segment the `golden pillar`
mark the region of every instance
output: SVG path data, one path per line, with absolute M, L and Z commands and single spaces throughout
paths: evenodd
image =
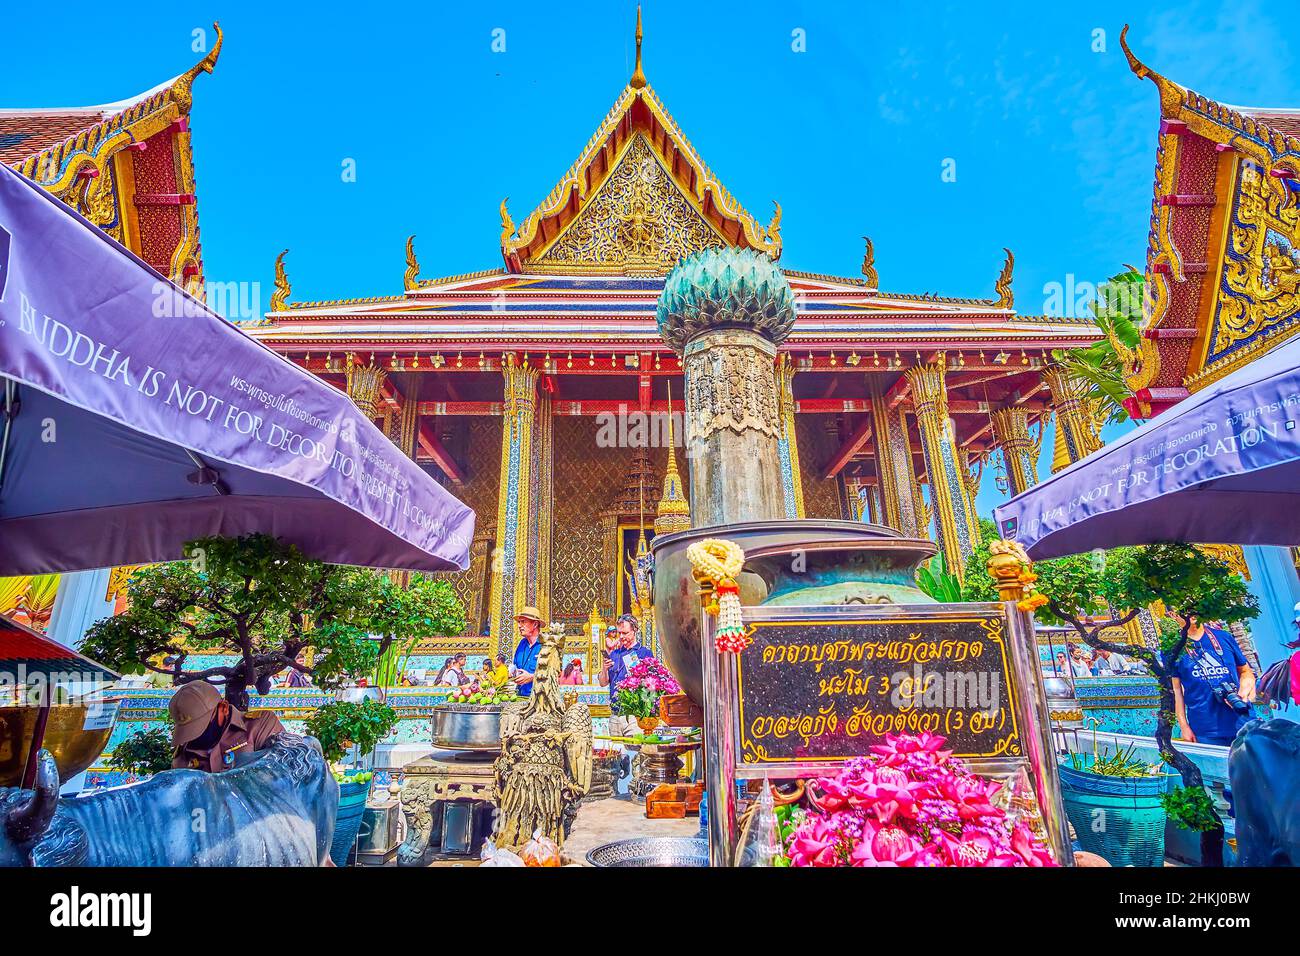
M 514 354 L 507 354 L 503 360 L 504 394 L 503 424 L 497 523 L 497 547 L 494 553 L 489 616 L 491 636 L 499 650 L 509 656 L 515 646 L 513 619 L 518 609 L 534 603 L 536 587 L 533 571 L 538 554 L 535 528 L 538 460 L 537 395 L 538 369 L 520 363 Z
M 416 375 L 411 378 L 412 383 L 408 388 L 398 421 L 396 443 L 401 451 L 413 460 L 417 460 L 418 446 L 418 404 L 421 376 Z
M 886 405 L 883 386 L 877 377 L 871 376 L 869 380 L 876 468 L 879 480 L 882 522 L 909 537 L 925 537 L 925 523 L 921 518 L 917 481 L 912 464 L 912 456 L 904 409 L 891 410 Z
M 786 513 L 787 518 L 805 518 L 805 510 L 801 468 L 798 450 L 792 382 L 795 372 L 794 364 L 789 355 L 783 353 L 777 358 L 776 379 L 778 395 L 778 411 L 781 429 L 778 443 Z
M 1052 469 L 1054 473 L 1098 450 L 1102 446 L 1092 419 L 1085 406 L 1084 386 L 1059 366 L 1050 366 L 1045 371 L 1044 378 L 1050 390 L 1056 417 L 1056 435 Z
M 978 528 L 963 456 L 959 451 L 948 410 L 945 387 L 945 357 L 941 354 L 936 360 L 907 370 L 906 375 L 912 391 L 914 411 L 923 449 L 933 508 L 938 526 L 939 542 L 948 569 L 960 578 L 964 576 L 964 564 L 978 540 Z
M 1012 495 L 1018 495 L 1037 483 L 1037 465 L 1039 453 L 1039 443 L 1032 439 L 1028 430 L 1028 412 L 1021 407 L 1013 406 L 994 410 L 990 416 L 994 435 L 1001 448 L 1007 470 Z

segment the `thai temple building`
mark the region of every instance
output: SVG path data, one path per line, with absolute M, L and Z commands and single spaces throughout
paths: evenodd
M 787 266 L 778 200 L 766 224 L 746 210 L 698 154 L 645 77 L 638 26 L 635 71 L 577 158 L 538 207 L 522 215 L 501 201 L 500 250 L 484 250 L 484 270 L 433 279 L 410 239 L 398 290 L 357 289 L 358 298 L 312 302 L 291 288 L 289 263 L 280 255 L 270 310 L 249 334 L 349 393 L 405 452 L 426 466 L 480 516 L 470 569 L 453 577 L 469 612 L 471 634 L 512 646 L 514 610 L 529 604 L 576 629 L 639 608 L 635 555 L 654 534 L 686 523 L 689 455 L 670 446 L 671 411 L 679 410 L 684 375 L 679 357 L 659 336 L 654 318 L 665 275 L 682 256 L 709 248 L 755 249 L 781 262 L 797 298 L 797 325 L 778 355 L 779 406 L 720 409 L 740 419 L 753 416 L 780 439 L 787 515 L 871 521 L 937 539 L 949 568 L 959 575 L 978 535 L 974 499 L 983 479 L 1012 495 L 1036 481 L 1044 424 L 1057 416 L 1053 466 L 1062 467 L 1099 446 L 1096 422 L 1074 385 L 1052 367 L 1051 351 L 1089 344 L 1099 335 L 1089 321 L 1022 315 L 1015 310 L 1010 250 L 998 275 L 999 245 L 990 240 L 990 296 L 963 298 L 885 291 L 867 239 L 860 276 L 840 277 Z M 502 183 L 503 195 L 538 184 Z
M 197 211 L 196 185 L 189 126 L 194 81 L 203 73 L 212 73 L 220 55 L 223 33 L 214 23 L 211 49 L 187 71 L 135 97 L 99 106 L 13 109 L 0 107 L 0 161 L 48 190 L 174 283 L 201 298 L 205 290 Z M 92 622 L 122 607 L 130 568 L 89 572 L 0 579 L 0 611 L 74 645 Z
M 1151 80 L 1158 92 L 1160 112 L 1154 190 L 1146 265 L 1147 309 L 1140 346 L 1135 352 L 1118 345 L 1132 395 L 1125 405 L 1135 419 L 1147 419 L 1250 362 L 1300 331 L 1300 216 L 1293 195 L 1300 187 L 1300 110 L 1228 106 L 1184 87 L 1140 62 L 1121 33 L 1122 46 L 1135 76 Z M 1260 659 L 1274 661 L 1285 652 L 1277 636 L 1294 634 L 1292 607 L 1300 598 L 1295 549 L 1231 546 L 1218 549 L 1248 580 L 1260 600 L 1263 613 L 1251 630 L 1265 636 Z

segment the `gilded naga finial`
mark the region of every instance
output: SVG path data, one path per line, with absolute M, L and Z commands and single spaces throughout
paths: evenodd
M 404 277 L 404 287 L 406 291 L 412 291 L 418 287 L 419 266 L 414 249 L 414 243 L 415 235 L 411 235 L 408 239 L 406 245 L 406 267 Z
M 642 89 L 648 84 L 642 66 L 642 41 L 643 37 L 641 8 L 638 4 L 637 13 L 637 22 L 635 34 L 635 66 L 633 74 L 629 82 L 629 86 L 635 89 Z
M 874 248 L 872 240 L 864 235 L 865 248 L 861 271 L 866 280 L 867 285 L 873 288 L 878 288 L 879 280 L 878 273 L 874 264 Z
M 507 208 L 508 201 L 508 197 L 502 199 L 500 206 L 501 230 L 501 244 L 504 249 L 508 248 L 515 231 L 515 226 Z
M 212 73 L 221 51 L 223 40 L 223 35 L 218 22 L 213 22 L 213 29 L 216 34 L 216 40 L 211 49 L 202 59 L 176 81 L 171 88 L 171 98 L 182 114 L 187 114 L 192 106 L 192 83 L 201 72 Z
M 773 217 L 769 224 L 763 232 L 766 242 L 773 247 L 779 247 L 781 244 L 780 225 L 782 217 L 782 208 L 779 202 L 773 200 L 774 210 Z
M 1150 78 L 1158 88 L 1162 115 L 1167 116 L 1174 116 L 1183 103 L 1183 89 L 1157 72 L 1148 67 L 1139 60 L 1128 45 L 1126 37 L 1130 25 L 1124 24 L 1120 36 L 1120 44 L 1129 64 L 1131 71 L 1140 79 Z
M 270 303 L 270 310 L 275 312 L 288 310 L 287 304 L 291 289 L 284 266 L 284 258 L 289 250 L 285 249 L 277 257 L 275 261 L 275 290 L 272 295 Z
M 1014 264 L 1014 256 L 1010 249 L 1004 248 L 1006 258 L 999 277 L 995 283 L 995 290 L 999 296 L 993 304 L 995 308 L 1011 310 L 1014 306 L 1014 298 L 1012 286 L 1012 280 Z

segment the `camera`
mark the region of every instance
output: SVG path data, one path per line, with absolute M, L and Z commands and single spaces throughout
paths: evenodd
M 1213 691 L 1216 698 L 1237 713 L 1247 714 L 1251 712 L 1250 706 L 1240 697 L 1236 683 L 1225 681 L 1217 685 Z

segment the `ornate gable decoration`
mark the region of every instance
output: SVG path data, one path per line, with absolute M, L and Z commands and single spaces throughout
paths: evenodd
M 674 181 L 644 136 L 639 134 L 631 140 L 611 174 L 556 240 L 527 267 L 532 270 L 621 272 L 625 274 L 666 274 L 680 258 L 707 248 L 726 245 L 726 239 L 703 217 Z
M 726 246 L 760 251 L 776 260 L 781 252 L 779 204 L 769 225 L 764 227 L 741 207 L 703 162 L 647 83 L 642 70 L 638 26 L 636 70 L 617 101 L 572 167 L 537 208 L 516 227 L 503 200 L 501 244 L 507 272 L 622 272 L 626 274 L 666 274 L 681 256 L 709 247 Z

